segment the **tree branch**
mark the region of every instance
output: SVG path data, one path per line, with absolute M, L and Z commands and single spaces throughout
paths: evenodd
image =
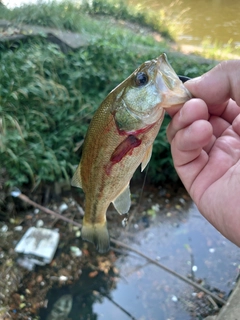
M 141 252 L 134 248 L 125 244 L 122 242 L 112 238 L 110 239 L 112 243 L 118 246 L 126 249 L 137 254 L 153 264 L 154 264 L 169 273 L 197 289 L 204 292 L 205 293 L 211 297 L 221 305 L 221 306 L 226 304 L 226 301 L 221 298 L 215 294 L 211 292 L 202 286 L 187 278 L 170 269 L 157 261 L 147 256 Z M 80 227 L 82 226 L 81 224 L 65 217 L 47 208 L 42 206 L 31 200 L 25 195 L 20 192 L 15 192 L 17 193 L 12 193 L 13 196 L 17 197 L 23 201 L 41 210 L 46 213 L 56 216 L 57 218 Z

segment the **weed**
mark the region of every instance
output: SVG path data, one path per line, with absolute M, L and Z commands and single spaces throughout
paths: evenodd
M 204 39 L 202 43 L 202 48 L 201 55 L 205 57 L 210 59 L 221 60 L 232 58 L 239 58 L 240 54 L 240 47 L 236 45 L 233 45 L 231 38 L 227 43 L 223 45 L 217 42 L 213 42 L 208 39 Z
M 89 39 L 89 46 L 63 54 L 57 45 L 49 44 L 45 38 L 33 39 L 27 43 L 17 46 L 13 50 L 5 49 L 0 52 L 0 161 L 2 169 L 6 170 L 8 178 L 5 186 L 16 186 L 20 187 L 24 184 L 30 184 L 35 187 L 41 182 L 47 183 L 56 181 L 67 180 L 73 175 L 74 166 L 80 161 L 74 151 L 84 138 L 89 123 L 93 113 L 109 91 L 122 81 L 139 65 L 144 61 L 154 58 L 167 49 L 165 42 L 156 42 L 151 35 L 138 34 L 133 30 L 120 26 L 112 25 L 110 20 L 105 19 L 105 26 L 100 26 L 102 22 L 82 13 L 83 20 L 86 24 L 84 29 L 83 22 L 79 22 L 76 13 L 79 8 L 68 2 L 43 4 L 34 12 L 35 6 L 27 6 L 7 12 L 5 18 L 10 17 L 26 23 L 37 23 L 44 25 L 65 28 L 72 30 L 84 30 L 93 35 Z M 171 157 L 164 130 L 169 120 L 167 117 L 155 142 L 152 160 L 150 165 L 149 176 L 157 182 L 166 179 L 176 179 L 176 175 L 171 163 Z M 170 60 L 177 73 L 190 76 L 196 76 L 206 71 L 212 66 L 207 63 L 199 65 L 188 58 L 181 58 L 177 59 L 170 55 Z M 120 16 L 118 7 L 114 8 L 108 6 L 106 10 L 116 10 L 111 14 L 123 18 L 130 14 L 124 9 Z M 99 1 L 95 1 L 94 11 L 98 10 L 96 4 L 103 6 Z M 62 11 L 62 16 L 58 19 L 58 13 Z M 94 21 L 91 29 L 89 21 Z M 96 29 L 99 25 L 99 31 L 96 36 Z

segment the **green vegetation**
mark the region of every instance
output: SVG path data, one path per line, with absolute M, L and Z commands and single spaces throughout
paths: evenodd
M 233 45 L 232 40 L 229 40 L 224 46 L 216 42 L 212 43 L 213 42 L 208 39 L 204 39 L 202 42 L 202 46 L 201 51 L 202 49 L 201 55 L 209 59 L 222 60 L 232 58 L 239 58 L 240 54 L 240 47 L 236 45 Z
M 71 177 L 75 166 L 79 160 L 79 156 L 75 152 L 79 144 L 84 138 L 89 123 L 94 111 L 110 90 L 123 80 L 142 62 L 157 56 L 163 52 L 169 50 L 165 42 L 157 42 L 151 34 L 141 34 L 108 18 L 104 17 L 104 25 L 101 17 L 95 18 L 94 13 L 104 13 L 130 21 L 141 22 L 148 24 L 147 16 L 143 19 L 141 15 L 135 15 L 122 4 L 116 5 L 98 0 L 94 0 L 92 7 L 76 5 L 68 2 L 44 4 L 36 6 L 25 6 L 12 11 L 5 9 L 0 11 L 0 18 L 8 19 L 26 23 L 62 28 L 89 34 L 89 46 L 64 54 L 57 45 L 51 44 L 43 37 L 32 39 L 25 43 L 10 49 L 2 46 L 0 53 L 0 158 L 1 167 L 7 174 L 5 186 L 20 186 L 28 184 L 35 188 L 40 182 L 47 183 L 56 181 L 67 180 Z M 149 171 L 149 178 L 156 182 L 168 179 L 177 179 L 173 168 L 169 148 L 165 135 L 165 129 L 169 120 L 167 116 L 155 143 L 153 155 Z M 184 56 L 179 57 L 169 54 L 169 59 L 178 74 L 187 75 L 191 77 L 198 76 L 213 66 L 208 63 L 199 63 Z
M 0 13 L 0 18 L 12 20 L 20 23 L 33 24 L 50 27 L 55 27 L 61 29 L 65 29 L 73 31 L 81 31 L 86 30 L 92 33 L 100 30 L 94 28 L 94 26 L 102 29 L 102 23 L 97 22 L 96 19 L 90 19 L 90 16 L 99 17 L 109 16 L 109 17 L 140 24 L 141 26 L 145 26 L 152 30 L 157 31 L 166 37 L 172 38 L 173 34 L 168 30 L 170 29 L 174 30 L 174 28 L 169 26 L 170 16 L 165 14 L 164 10 L 156 13 L 152 11 L 147 12 L 139 7 L 126 6 L 123 1 L 120 2 L 112 0 L 107 1 L 99 0 L 93 0 L 90 5 L 88 1 L 85 1 L 81 4 L 73 3 L 70 1 L 64 1 L 57 4 L 53 2 L 46 4 L 39 4 L 36 10 L 36 5 L 29 5 L 10 11 L 4 8 Z

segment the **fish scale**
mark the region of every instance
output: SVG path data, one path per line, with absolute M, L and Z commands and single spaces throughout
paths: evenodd
M 131 204 L 129 183 L 138 166 L 142 163 L 142 170 L 145 168 L 151 157 L 153 143 L 157 135 L 164 117 L 164 109 L 178 104 L 182 104 L 192 97 L 179 79 L 167 60 L 167 56 L 163 53 L 160 57 L 144 63 L 138 68 L 125 80 L 109 93 L 95 113 L 90 123 L 84 143 L 81 160 L 72 180 L 72 186 L 83 188 L 85 195 L 85 212 L 82 230 L 82 238 L 95 244 L 98 251 L 104 254 L 109 248 L 109 236 L 107 228 L 106 212 L 111 201 L 120 214 L 128 213 Z

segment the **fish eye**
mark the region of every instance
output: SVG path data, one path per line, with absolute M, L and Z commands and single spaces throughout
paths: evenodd
M 135 81 L 136 85 L 139 86 L 143 86 L 147 84 L 148 82 L 148 75 L 144 72 L 139 72 L 136 74 Z

